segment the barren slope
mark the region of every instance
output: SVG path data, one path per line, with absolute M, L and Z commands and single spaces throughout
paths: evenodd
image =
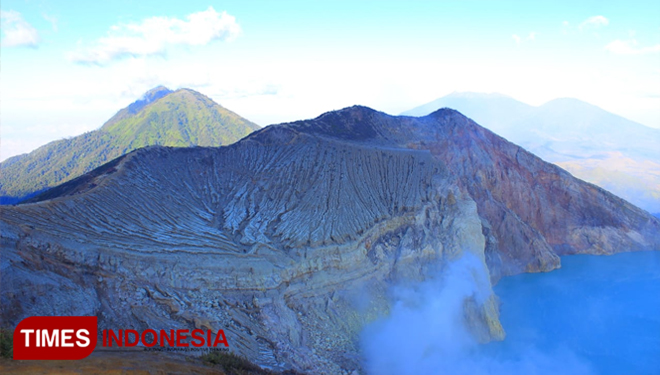
M 481 260 L 483 279 L 475 276 L 481 296 L 466 306 L 465 320 L 481 341 L 504 338 L 489 280 L 516 273 L 550 270 L 559 266 L 558 254 L 615 252 L 660 248 L 660 222 L 645 212 L 599 188 L 579 180 L 475 124 L 457 112 L 443 109 L 423 118 L 393 117 L 362 107 L 351 107 L 306 121 L 267 127 L 229 147 L 180 149 L 160 147 L 142 148 L 38 198 L 41 202 L 1 208 L 2 286 L 0 311 L 4 323 L 12 325 L 27 315 L 98 315 L 101 328 L 159 328 L 196 327 L 226 330 L 232 349 L 261 364 L 279 368 L 291 367 L 313 373 L 339 373 L 359 368 L 358 335 L 365 324 L 388 312 L 387 290 L 391 285 L 424 279 L 441 271 L 449 262 L 469 253 Z

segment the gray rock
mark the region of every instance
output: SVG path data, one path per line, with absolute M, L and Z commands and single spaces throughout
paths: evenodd
M 503 275 L 551 270 L 560 266 L 559 255 L 577 253 L 607 253 L 660 248 L 659 221 L 630 204 L 543 161 L 450 110 L 442 110 L 423 118 L 393 117 L 362 107 L 352 107 L 311 120 L 268 127 L 229 147 L 178 149 L 151 146 L 120 158 L 115 165 L 60 186 L 54 199 L 0 209 L 2 288 L 0 296 L 0 314 L 3 324 L 14 325 L 29 315 L 98 315 L 101 328 L 181 328 L 224 329 L 233 350 L 264 366 L 331 374 L 360 369 L 359 334 L 365 325 L 389 312 L 388 292 L 392 286 L 422 281 L 442 271 L 449 262 L 469 252 L 482 261 L 486 275 L 477 280 L 482 298 L 466 301 L 465 321 L 476 337 L 483 342 L 504 337 L 491 284 Z

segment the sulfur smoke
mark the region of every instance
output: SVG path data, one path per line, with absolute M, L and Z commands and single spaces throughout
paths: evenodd
M 542 353 L 530 347 L 520 348 L 505 358 L 487 350 L 487 345 L 479 344 L 467 326 L 464 309 L 466 299 L 472 298 L 478 303 L 482 303 L 490 297 L 492 289 L 483 287 L 483 283 L 488 274 L 483 263 L 474 255 L 466 252 L 462 257 L 454 261 L 437 277 L 410 287 L 396 287 L 392 293 L 392 306 L 389 316 L 373 323 L 364 330 L 361 341 L 365 369 L 369 375 L 428 375 L 523 374 L 591 374 L 590 367 L 570 352 Z

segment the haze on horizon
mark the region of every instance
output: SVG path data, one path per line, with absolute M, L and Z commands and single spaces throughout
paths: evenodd
M 12 0 L 2 1 L 2 60 L 0 100 L 1 136 L 0 160 L 30 151 L 45 143 L 98 128 L 116 112 L 156 85 L 194 88 L 235 112 L 261 125 L 314 117 L 324 112 L 360 103 L 394 115 L 453 92 L 497 92 L 535 106 L 559 97 L 577 98 L 648 126 L 660 128 L 660 3 L 643 1 L 623 2 L 506 2 L 468 1 L 290 2 L 190 1 L 179 3 L 113 1 L 108 3 L 45 0 L 38 3 Z

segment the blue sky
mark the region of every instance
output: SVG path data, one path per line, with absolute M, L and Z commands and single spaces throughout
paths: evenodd
M 649 126 L 660 127 L 660 1 L 220 1 L 122 1 L 100 2 L 3 0 L 2 5 L 2 36 L 0 80 L 1 159 L 31 150 L 47 142 L 98 128 L 113 114 L 156 85 L 163 84 L 171 88 L 190 87 L 208 95 L 222 105 L 262 125 L 317 116 L 326 111 L 361 103 L 393 115 L 455 91 L 499 92 L 536 106 L 557 97 L 575 97 Z

